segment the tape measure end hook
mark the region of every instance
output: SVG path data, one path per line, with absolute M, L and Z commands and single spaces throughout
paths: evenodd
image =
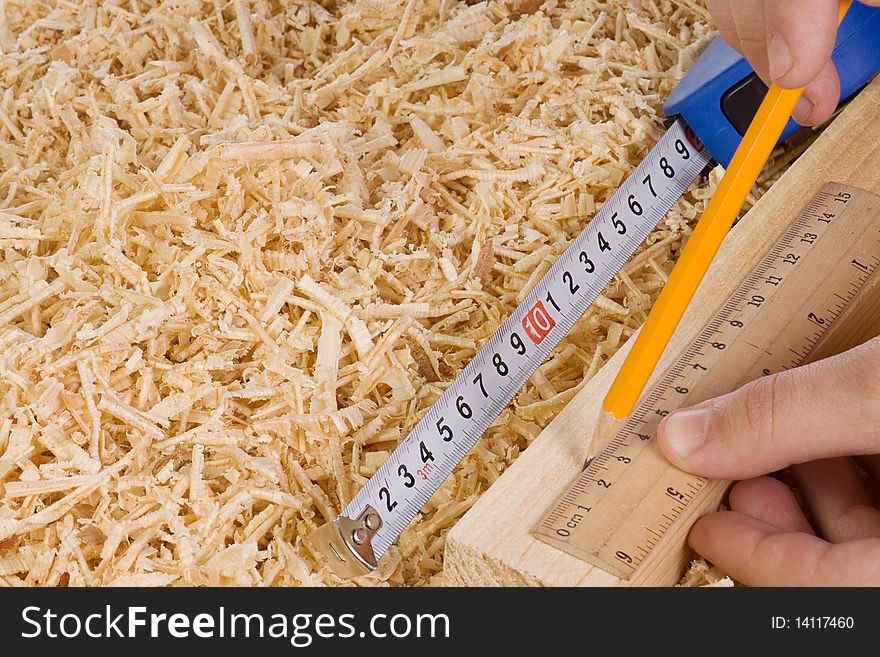
M 338 516 L 335 520 L 320 526 L 309 537 L 319 551 L 327 557 L 329 566 L 335 574 L 346 579 L 368 574 L 376 569 L 377 561 L 371 543 L 373 537 L 382 525 L 381 518 L 376 510 L 368 505 L 357 519 L 353 520 L 343 515 Z

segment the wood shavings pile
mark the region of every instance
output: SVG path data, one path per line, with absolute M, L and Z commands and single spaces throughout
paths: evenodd
M 492 1 L 470 5 L 456 0 L 367 0 L 319 3 L 308 0 L 0 0 L 0 583 L 10 585 L 339 585 L 306 538 L 315 527 L 334 517 L 644 155 L 662 130 L 659 106 L 709 36 L 708 13 L 694 0 L 544 2 Z M 712 185 L 687 195 L 426 507 L 375 574 L 357 583 L 424 584 L 441 569 L 445 533 L 643 321 Z

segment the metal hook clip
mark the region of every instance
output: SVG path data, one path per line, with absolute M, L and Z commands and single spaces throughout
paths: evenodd
M 311 539 L 318 549 L 327 556 L 330 567 L 339 577 L 348 578 L 362 576 L 375 570 L 377 563 L 371 543 L 373 537 L 382 525 L 381 517 L 373 507 L 368 505 L 355 520 L 341 515 L 331 522 L 321 526 L 311 534 Z

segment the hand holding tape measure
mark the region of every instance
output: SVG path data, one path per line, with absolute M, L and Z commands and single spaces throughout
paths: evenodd
M 745 61 L 721 41 L 714 42 L 668 101 L 665 110 L 673 122 L 668 132 L 487 343 L 333 523 L 321 527 L 311 538 L 328 557 L 331 567 L 343 577 L 367 573 L 483 433 L 681 195 L 713 159 L 737 171 L 747 163 L 755 176 L 778 138 L 792 134 L 798 127 L 786 120 L 793 108 L 792 94 L 773 89 L 761 103 L 766 90 Z M 880 13 L 857 4 L 841 28 L 835 53 L 845 98 L 858 91 L 880 68 Z M 753 124 L 770 124 L 771 130 L 759 130 L 762 148 L 740 162 L 732 155 L 739 147 L 743 127 Z M 730 182 L 726 207 L 737 194 L 746 195 L 754 180 Z M 420 481 L 408 474 L 432 465 L 429 479 Z

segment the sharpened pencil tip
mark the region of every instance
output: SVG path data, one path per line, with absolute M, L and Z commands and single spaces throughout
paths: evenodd
M 584 464 L 584 470 L 588 467 L 593 458 L 605 445 L 616 429 L 619 422 L 612 412 L 604 410 L 600 414 L 594 426 L 593 431 L 588 447 L 587 459 Z

